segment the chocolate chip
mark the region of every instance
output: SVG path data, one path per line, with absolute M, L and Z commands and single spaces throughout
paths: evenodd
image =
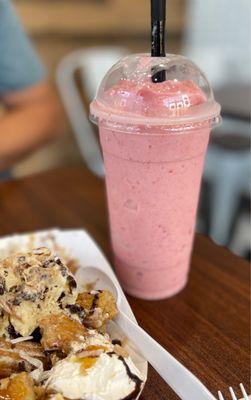
M 0 295 L 3 295 L 6 289 L 5 281 L 3 277 L 0 277 Z
M 76 304 L 74 305 L 73 303 L 72 305 L 68 305 L 65 307 L 69 309 L 71 313 L 78 313 L 79 311 L 80 309 L 81 311 L 81 306 L 80 306 Z
M 54 261 L 50 259 L 51 260 L 46 260 L 42 265 L 43 268 L 47 268 L 51 266 L 49 265 Z
M 18 262 L 22 264 L 25 263 L 26 259 L 25 256 L 21 256 L 19 257 L 18 258 Z
M 65 296 L 65 292 L 62 292 L 58 299 L 57 298 L 57 302 L 61 303 L 61 301 Z
M 61 266 L 63 266 L 63 264 L 60 258 L 59 257 L 55 257 L 54 260 L 54 262 Z
M 51 355 L 51 354 L 54 355 L 54 353 L 57 357 L 57 358 L 61 359 L 65 358 L 65 353 L 63 351 L 59 350 L 58 351 L 55 347 L 54 349 L 52 348 L 53 349 L 48 349 L 44 351 L 44 353 L 46 356 L 47 357 Z
M 100 291 L 93 291 L 90 293 L 93 294 L 94 294 L 93 301 L 92 302 L 91 309 L 90 307 L 89 315 L 93 315 L 95 310 L 98 305 Z M 96 294 L 92 293 L 92 292 L 96 292 L 94 293 Z
M 9 291 L 10 293 L 14 293 L 18 291 L 19 288 L 20 290 L 20 286 L 15 285 L 11 287 L 10 287 Z
M 81 322 L 83 322 L 86 316 L 86 312 L 85 312 L 84 308 L 77 304 L 73 305 L 67 305 L 66 308 L 69 309 L 70 313 L 72 314 L 76 314 L 79 318 Z
M 70 291 L 71 294 L 74 288 L 75 289 L 77 288 L 77 284 L 74 278 L 72 277 L 74 276 L 68 275 L 67 277 L 67 281 Z
M 44 290 L 44 291 L 38 293 L 38 297 L 40 300 L 44 300 L 47 293 L 49 289 L 48 288 L 47 286 Z
M 66 267 L 62 265 L 60 267 L 60 271 L 62 276 L 65 277 L 68 275 L 68 271 Z
M 21 298 L 26 301 L 36 302 L 35 301 L 37 300 L 38 294 L 36 293 L 28 293 L 25 292 L 21 293 Z
M 17 338 L 21 336 L 20 334 L 16 332 L 14 327 L 10 322 L 7 328 L 6 328 L 9 335 L 11 339 L 13 339 Z
M 20 305 L 22 301 L 21 296 L 16 296 L 12 302 L 12 304 L 16 306 Z
M 40 343 L 42 336 L 41 332 L 39 327 L 37 328 L 32 332 L 31 336 L 32 336 L 34 341 Z
M 18 370 L 19 372 L 26 371 L 26 365 L 25 361 L 20 361 L 18 364 Z
M 117 339 L 113 339 L 115 340 L 112 340 L 112 344 L 114 345 L 118 345 L 121 346 L 122 344 L 121 340 Z
M 16 306 L 20 305 L 22 301 L 28 301 L 35 302 L 37 299 L 38 295 L 37 293 L 33 293 L 21 292 L 22 293 L 18 293 L 14 299 L 13 298 L 12 304 Z
M 72 314 L 78 314 L 83 312 L 83 308 L 79 305 L 75 304 L 76 305 L 67 305 L 66 308 L 68 308 Z

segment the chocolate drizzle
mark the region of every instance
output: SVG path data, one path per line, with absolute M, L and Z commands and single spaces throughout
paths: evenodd
M 124 398 L 120 400 L 135 400 L 139 393 L 140 393 L 142 385 L 142 380 L 136 375 L 132 373 L 124 358 L 121 356 L 119 356 L 119 360 L 123 363 L 126 369 L 127 374 L 129 378 L 130 379 L 135 383 L 135 387 L 134 391 Z
M 111 352 L 107 352 L 106 354 L 111 357 L 112 355 L 116 355 L 117 354 L 113 351 L 109 351 Z
M 132 373 L 124 358 L 121 356 L 119 356 L 118 359 L 124 364 L 126 371 L 127 374 L 130 380 L 132 380 L 135 384 L 135 389 L 128 395 L 122 399 L 120 400 L 135 400 L 140 392 L 142 387 L 142 380 L 136 375 Z M 110 357 L 117 354 L 115 352 L 112 351 L 107 353 Z

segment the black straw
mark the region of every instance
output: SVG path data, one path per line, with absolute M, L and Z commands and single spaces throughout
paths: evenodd
M 165 57 L 166 54 L 165 49 L 165 33 L 166 11 L 166 0 L 151 0 L 151 57 Z M 152 82 L 161 82 L 165 80 L 165 71 L 159 71 L 152 74 Z

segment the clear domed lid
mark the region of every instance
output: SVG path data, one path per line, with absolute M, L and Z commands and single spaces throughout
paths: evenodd
M 203 73 L 193 62 L 182 56 L 169 54 L 165 57 L 152 57 L 147 54 L 135 54 L 123 58 L 119 61 L 107 72 L 100 85 L 95 98 L 90 107 L 90 117 L 93 122 L 107 121 L 125 124 L 174 125 L 207 121 L 216 124 L 220 113 L 220 106 L 214 99 L 212 89 L 207 79 Z

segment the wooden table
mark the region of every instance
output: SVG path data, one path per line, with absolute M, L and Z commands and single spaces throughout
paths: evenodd
M 230 384 L 235 387 L 242 381 L 248 388 L 249 382 L 249 264 L 223 248 L 219 247 L 203 236 L 196 236 L 190 279 L 186 289 L 171 299 L 151 302 L 128 297 L 140 325 L 202 380 L 214 394 L 220 388 L 227 396 L 227 388 Z M 0 183 L 0 234 L 3 235 L 52 227 L 73 228 L 85 228 L 90 232 L 104 251 L 109 260 L 112 260 L 105 207 L 104 183 L 83 168 L 73 167 L 56 170 L 20 180 Z M 141 400 L 173 400 L 177 398 L 154 370 L 150 367 L 148 380 Z

